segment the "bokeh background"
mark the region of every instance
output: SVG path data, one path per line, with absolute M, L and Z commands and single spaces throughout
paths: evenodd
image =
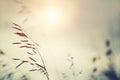
M 11 28 L 13 27 L 13 22 L 21 26 L 34 41 L 40 45 L 39 49 L 41 53 L 45 63 L 47 69 L 49 74 L 50 80 L 120 80 L 120 66 L 119 62 L 120 58 L 120 21 L 120 0 L 0 0 L 0 49 L 6 54 L 0 58 L 4 63 L 4 61 L 11 66 L 10 69 L 15 67 L 19 63 L 11 59 L 15 57 L 24 59 L 30 57 L 24 52 L 28 49 L 20 49 L 19 47 L 12 44 L 11 43 L 18 41 L 21 39 L 20 37 L 15 35 L 15 30 Z M 30 80 L 46 80 L 45 76 L 38 72 L 30 72 L 26 70 L 33 67 L 28 65 L 24 65 L 18 69 L 15 69 L 15 74 L 19 72 L 25 73 L 30 76 Z M 2 67 L 0 67 L 0 73 L 1 77 L 0 79 L 3 80 L 3 75 L 4 69 L 2 72 Z M 35 59 L 41 62 L 38 56 L 35 56 Z M 51 10 L 53 14 L 48 14 Z M 15 80 L 20 80 L 18 79 L 12 79 Z

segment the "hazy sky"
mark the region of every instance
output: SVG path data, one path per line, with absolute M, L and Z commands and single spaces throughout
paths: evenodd
M 14 22 L 22 26 L 24 29 L 33 39 L 36 42 L 40 45 L 40 50 L 42 51 L 42 55 L 44 58 L 47 67 L 50 74 L 51 80 L 63 80 L 61 77 L 61 73 L 66 73 L 70 75 L 70 73 L 68 69 L 69 67 L 69 63 L 67 60 L 69 54 L 71 54 L 75 59 L 75 70 L 78 71 L 83 71 L 83 73 L 79 78 L 79 79 L 86 80 L 89 78 L 85 76 L 88 76 L 91 72 L 93 65 L 92 65 L 90 60 L 91 60 L 93 56 L 102 56 L 103 58 L 102 59 L 98 65 L 98 67 L 103 67 L 103 69 L 106 64 L 107 66 L 107 61 L 105 57 L 104 57 L 104 53 L 106 49 L 104 44 L 106 39 L 110 39 L 112 46 L 113 49 L 116 54 L 120 52 L 120 48 L 119 50 L 120 44 L 119 40 L 120 38 L 120 0 L 0 0 L 0 49 L 2 49 L 11 57 L 16 56 L 14 57 L 19 56 L 21 57 L 26 54 L 23 52 L 27 50 L 20 50 L 17 46 L 13 46 L 11 43 L 21 38 L 17 37 L 13 34 L 16 31 L 11 28 L 12 26 L 12 22 Z M 55 13 L 52 15 L 47 13 L 50 13 L 53 12 Z M 105 63 L 105 65 L 101 63 L 103 60 Z M 69 80 L 73 80 L 72 76 Z M 39 78 L 36 78 L 36 80 L 39 80 Z

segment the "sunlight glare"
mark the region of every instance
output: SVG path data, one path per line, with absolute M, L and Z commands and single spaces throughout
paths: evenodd
M 47 8 L 49 9 L 45 9 L 43 12 L 43 18 L 44 24 L 48 24 L 49 26 L 53 26 L 59 23 L 60 21 L 60 13 L 57 9 L 51 8 Z

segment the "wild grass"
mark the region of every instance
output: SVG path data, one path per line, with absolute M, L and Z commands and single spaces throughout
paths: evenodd
M 23 64 L 28 63 L 33 66 L 37 68 L 32 69 L 28 70 L 31 72 L 35 71 L 39 71 L 44 74 L 47 78 L 49 80 L 49 77 L 45 64 L 41 54 L 38 48 L 38 44 L 35 42 L 33 40 L 26 32 L 21 26 L 15 23 L 11 23 L 13 24 L 13 27 L 11 27 L 17 31 L 14 33 L 14 34 L 24 39 L 17 41 L 16 41 L 11 44 L 15 45 L 19 45 L 19 48 L 22 49 L 28 49 L 30 50 L 25 53 L 29 55 L 28 58 L 30 60 L 26 60 L 25 58 L 25 60 L 18 58 L 12 58 L 12 60 L 16 61 L 20 61 L 21 63 L 20 62 L 17 66 L 16 64 L 16 68 L 18 68 L 23 65 Z M 36 59 L 37 58 L 33 58 L 33 55 L 39 55 L 39 58 L 42 62 L 42 64 L 39 64 Z
M 74 80 L 77 80 L 80 75 L 82 74 L 82 70 L 78 71 L 76 71 L 76 66 L 74 58 L 75 59 L 75 57 L 74 57 L 70 54 L 68 54 L 67 59 L 69 66 L 69 68 L 68 68 L 71 74 L 69 75 L 66 73 L 62 73 L 63 80 L 64 79 L 68 79 L 69 80 L 72 76 Z
M 30 69 L 29 72 L 38 71 L 39 71 L 46 76 L 48 80 L 50 80 L 49 77 L 44 61 L 40 52 L 38 48 L 39 46 L 26 32 L 21 26 L 15 23 L 11 23 L 13 24 L 13 27 L 11 27 L 17 31 L 14 34 L 17 36 L 21 37 L 21 40 L 13 42 L 12 44 L 14 45 L 18 45 L 19 47 L 17 48 L 24 49 L 28 49 L 30 50 L 25 53 L 29 55 L 28 58 L 30 60 L 26 60 L 25 58 L 25 60 L 18 58 L 12 58 L 12 60 L 16 61 L 20 61 L 20 62 L 17 66 L 16 64 L 16 69 L 22 66 L 23 64 L 28 63 L 31 65 L 36 67 L 37 68 Z M 112 48 L 111 49 L 111 44 L 110 40 L 106 40 L 105 42 L 106 50 L 105 55 L 106 57 L 109 61 L 108 68 L 110 69 L 102 71 L 102 74 L 109 80 L 120 80 L 120 76 L 117 75 L 114 65 L 112 58 L 112 54 L 114 54 Z M 68 74 L 63 72 L 62 74 L 63 78 L 63 79 L 67 79 L 68 78 L 69 80 L 69 76 L 73 76 L 74 78 L 74 80 L 77 80 L 77 78 L 81 73 L 81 71 L 76 72 L 75 69 L 74 57 L 69 54 L 67 59 L 69 64 L 70 64 L 69 69 L 70 70 L 72 75 L 66 75 Z M 3 80 L 7 78 L 12 78 L 10 77 L 14 74 L 12 73 L 8 73 L 6 78 L 6 76 L 3 76 L 0 80 Z M 33 56 L 35 55 L 39 55 L 39 57 L 42 62 L 42 64 L 39 64 L 35 58 Z M 93 75 L 91 75 L 91 79 L 89 80 L 99 80 L 99 77 L 97 77 Z M 93 57 L 92 61 L 94 65 L 95 61 L 96 63 L 98 59 L 97 57 Z M 98 68 L 96 67 L 93 68 L 93 73 L 95 74 L 98 70 Z M 0 50 L 0 56 L 6 54 Z M 7 65 L 2 65 L 2 67 L 4 67 Z
M 23 72 L 24 71 L 18 70 L 17 70 L 14 68 L 13 67 L 11 61 L 11 60 L 6 54 L 6 53 L 1 50 L 0 51 L 0 80 L 31 80 L 28 74 Z M 9 60 L 10 60 L 10 61 L 9 62 Z
M 106 40 L 105 43 L 106 49 L 107 49 L 105 53 L 105 55 L 109 62 L 108 67 L 110 69 L 106 70 L 105 70 L 101 72 L 103 76 L 107 78 L 107 80 L 120 80 L 120 75 L 117 75 L 114 64 L 112 57 L 114 57 L 112 55 L 114 54 L 111 48 L 111 44 L 110 40 Z M 89 80 L 100 80 L 99 77 L 100 79 L 100 75 L 97 77 L 93 75 L 91 75 L 91 79 Z M 95 56 L 93 59 L 93 64 L 98 60 Z M 98 68 L 94 68 L 93 71 L 93 73 L 96 73 L 98 70 Z

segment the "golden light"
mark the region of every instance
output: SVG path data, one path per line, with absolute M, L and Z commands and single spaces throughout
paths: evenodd
M 57 26 L 60 24 L 63 17 L 62 16 L 62 11 L 58 9 L 60 8 L 55 7 L 49 7 L 51 6 L 43 8 L 40 12 L 39 10 L 35 12 L 34 16 L 33 14 L 35 22 L 39 24 L 42 29 L 42 31 L 46 33 L 50 33 L 59 29 L 60 27 L 61 26 Z
M 43 32 L 43 34 L 48 35 L 46 36 L 50 36 L 53 35 L 51 36 L 61 35 L 70 31 L 70 30 L 74 30 L 71 28 L 75 28 L 71 25 L 74 25 L 75 19 L 74 19 L 76 15 L 76 9 L 72 3 L 70 4 L 69 5 L 66 1 L 65 4 L 63 4 L 59 2 L 61 4 L 56 3 L 59 5 L 49 4 L 47 4 L 40 8 L 33 9 L 34 11 L 31 18 L 31 23 L 35 22 L 33 23 L 36 24 L 32 26 L 36 26 L 36 29 Z
M 53 23 L 57 21 L 58 20 L 59 20 L 60 15 L 58 11 L 54 9 L 49 9 L 44 12 L 45 13 L 44 16 L 46 21 L 48 22 L 52 22 Z
M 57 32 L 61 27 L 60 25 L 62 21 L 63 18 L 64 20 L 63 16 L 62 9 L 61 11 L 58 7 L 52 6 L 53 7 L 49 6 L 45 7 L 47 6 L 43 7 L 41 9 L 37 9 L 35 10 L 34 11 L 31 16 L 31 18 L 30 16 L 31 22 L 28 24 L 33 23 L 32 25 L 33 25 L 35 29 L 39 30 L 41 32 L 42 30 L 43 34 L 47 34 L 45 35 L 49 34 L 49 35 Z

